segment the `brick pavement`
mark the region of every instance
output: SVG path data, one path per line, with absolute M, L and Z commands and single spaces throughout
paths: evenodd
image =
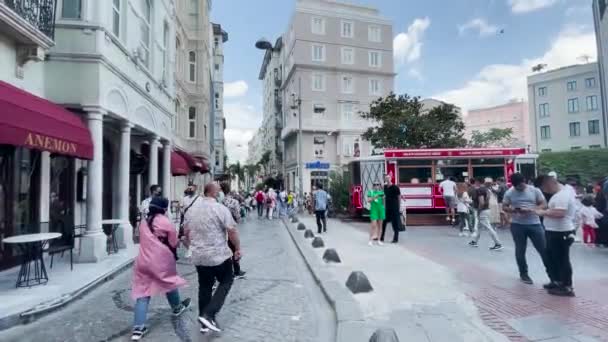
M 240 228 L 244 252 L 242 266 L 248 276 L 243 280 L 236 280 L 224 307 L 217 320 L 225 328 L 221 334 L 200 334 L 196 318 L 198 311 L 196 306 L 197 294 L 196 274 L 192 266 L 180 263 L 179 272 L 189 281 L 189 286 L 181 291 L 182 297 L 190 296 L 193 300 L 193 308 L 178 319 L 172 318 L 164 298 L 153 298 L 148 317 L 151 330 L 145 341 L 295 341 L 310 342 L 325 341 L 332 334 L 330 325 L 335 323 L 325 319 L 329 306 L 302 272 L 306 270 L 280 222 L 259 221 L 252 219 Z M 25 342 L 30 341 L 76 341 L 127 341 L 130 336 L 133 313 L 133 302 L 130 297 L 131 272 L 127 271 L 66 308 L 31 324 L 14 328 L 0 333 L 0 340 Z

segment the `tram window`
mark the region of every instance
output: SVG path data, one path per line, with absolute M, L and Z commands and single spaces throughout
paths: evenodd
M 473 168 L 473 177 L 474 177 L 478 179 L 491 178 L 495 180 L 500 177 L 504 177 L 505 176 L 504 171 L 504 167 L 502 166 L 497 166 L 493 167 L 477 167 Z
M 471 161 L 473 165 L 504 165 L 505 161 L 503 158 L 485 158 L 483 159 L 472 159 Z
M 464 182 L 468 172 L 468 167 L 439 167 L 439 165 L 436 169 L 436 181 L 438 182 L 452 177 L 458 182 Z
M 443 160 L 437 160 L 436 165 L 439 167 L 443 166 L 460 165 L 468 165 L 469 160 L 467 159 L 445 159 Z
M 361 184 L 361 175 L 360 162 L 352 162 L 351 164 L 350 171 L 352 179 L 352 184 Z
M 432 179 L 432 171 L 431 167 L 427 168 L 421 167 L 423 168 L 399 168 L 399 182 L 402 184 L 413 184 L 420 183 L 424 184 L 429 183 L 429 179 L 433 180 Z
M 398 165 L 401 166 L 428 166 L 432 165 L 432 160 L 418 159 L 407 159 L 403 160 L 398 160 Z

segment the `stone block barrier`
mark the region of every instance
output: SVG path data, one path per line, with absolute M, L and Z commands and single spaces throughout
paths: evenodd
M 373 291 L 373 287 L 364 273 L 360 271 L 353 271 L 349 276 L 346 282 L 346 287 L 354 294 L 361 293 L 365 293 Z
M 332 248 L 328 248 L 330 249 L 326 249 L 323 255 L 323 260 L 327 263 L 332 263 L 330 262 L 337 263 L 341 263 L 341 260 L 336 250 Z

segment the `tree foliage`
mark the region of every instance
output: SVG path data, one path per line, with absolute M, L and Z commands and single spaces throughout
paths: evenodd
M 371 142 L 373 146 L 384 148 L 417 148 L 462 147 L 466 145 L 464 134 L 465 126 L 455 106 L 450 104 L 443 104 L 429 110 L 424 109 L 418 97 L 411 97 L 407 94 L 397 95 L 392 93 L 386 97 L 378 99 L 372 102 L 369 112 L 360 112 L 362 117 L 378 124 L 370 128 L 363 134 L 363 138 Z
M 608 150 L 604 149 L 590 149 L 588 150 L 583 150 L 559 152 L 553 152 L 541 153 L 539 157 L 539 163 L 538 170 L 540 174 L 546 174 L 551 171 L 555 171 L 560 179 L 568 177 L 574 177 L 580 180 L 582 184 L 594 183 L 606 177 L 606 170 L 608 170 Z
M 329 179 L 330 183 L 329 188 L 329 193 L 332 199 L 333 204 L 336 211 L 340 213 L 346 213 L 348 209 L 349 201 L 350 185 L 350 177 L 348 172 L 340 173 L 333 171 L 330 174 Z
M 481 132 L 476 130 L 472 132 L 471 140 L 470 138 L 469 142 L 469 146 L 474 147 L 509 147 L 514 145 L 517 143 L 513 137 L 513 128 L 491 128 L 489 131 Z

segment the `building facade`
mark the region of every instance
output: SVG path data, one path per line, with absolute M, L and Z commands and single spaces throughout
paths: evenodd
M 601 92 L 601 105 L 603 125 L 604 129 L 608 128 L 608 55 L 608 19 L 605 15 L 608 4 L 606 0 L 593 0 L 593 11 L 595 32 L 597 48 L 597 54 L 599 78 L 599 84 Z M 605 129 L 604 132 L 604 146 L 608 146 L 608 136 Z
M 212 24 L 213 48 L 212 46 L 213 56 L 212 87 L 214 111 L 213 120 L 213 174 L 216 179 L 224 176 L 226 167 L 226 157 L 224 132 L 226 127 L 226 122 L 224 114 L 224 99 L 223 101 L 224 87 L 223 71 L 224 69 L 224 59 L 223 44 L 228 41 L 228 35 L 219 24 Z
M 532 151 L 541 152 L 574 150 L 605 147 L 605 124 L 603 119 L 601 103 L 602 99 L 599 78 L 598 62 L 579 65 L 574 65 L 528 76 L 528 92 L 531 144 Z
M 359 112 L 369 110 L 369 104 L 375 99 L 390 93 L 394 86 L 394 75 L 392 39 L 393 35 L 391 22 L 380 15 L 377 9 L 369 7 L 327 0 L 299 0 L 286 33 L 282 37 L 283 46 L 281 50 L 282 80 L 281 87 L 283 116 L 281 136 L 284 146 L 285 185 L 288 189 L 309 192 L 315 182 L 327 185 L 330 170 L 340 170 L 353 158 L 371 154 L 371 147 L 360 136 L 371 124 L 360 117 Z M 302 164 L 298 163 L 298 137 L 299 119 L 297 115 L 301 115 L 302 129 Z M 301 172 L 303 176 L 303 187 L 299 190 L 298 179 Z
M 468 140 L 471 137 L 474 131 L 482 132 L 486 132 L 494 128 L 504 129 L 505 128 L 511 128 L 513 131 L 513 144 L 519 147 L 526 147 L 531 144 L 529 119 L 528 110 L 528 103 L 522 100 L 514 100 L 502 105 L 492 107 L 469 110 L 467 116 L 463 117 L 466 128 L 466 136 Z

